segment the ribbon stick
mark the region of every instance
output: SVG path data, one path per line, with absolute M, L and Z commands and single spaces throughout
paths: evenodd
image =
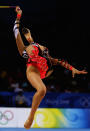
M 0 6 L 0 8 L 16 8 L 16 6 Z

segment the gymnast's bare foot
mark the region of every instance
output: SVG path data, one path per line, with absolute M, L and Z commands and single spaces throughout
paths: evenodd
M 25 130 L 26 129 L 30 129 L 33 122 L 33 118 L 32 120 L 27 119 L 24 125 Z

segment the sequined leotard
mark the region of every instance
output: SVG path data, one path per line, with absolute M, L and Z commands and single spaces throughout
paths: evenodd
M 46 74 L 50 67 L 51 69 L 52 65 L 52 64 L 48 58 L 49 54 L 48 48 L 44 47 L 46 48 L 42 51 L 39 46 L 40 45 L 36 43 L 32 43 L 32 45 L 34 49 L 32 51 L 32 55 L 27 55 L 26 51 L 24 49 L 23 55 L 21 55 L 25 58 L 27 58 L 27 60 L 26 65 L 29 66 L 33 65 L 33 66 L 37 67 L 40 73 L 41 80 L 42 78 L 43 80 L 46 76 Z

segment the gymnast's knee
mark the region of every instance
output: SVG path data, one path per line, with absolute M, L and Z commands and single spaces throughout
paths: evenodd
M 42 88 L 38 90 L 39 95 L 43 97 L 46 95 L 46 88 Z

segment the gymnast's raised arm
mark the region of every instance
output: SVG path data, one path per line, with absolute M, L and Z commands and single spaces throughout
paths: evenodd
M 17 16 L 16 20 L 14 24 L 14 29 L 13 27 L 14 34 L 16 41 L 17 47 L 20 54 L 22 57 L 22 52 L 24 51 L 26 47 L 23 42 L 20 34 L 19 29 L 20 20 L 22 13 L 22 9 L 21 11 L 20 7 L 17 6 L 16 9 Z

